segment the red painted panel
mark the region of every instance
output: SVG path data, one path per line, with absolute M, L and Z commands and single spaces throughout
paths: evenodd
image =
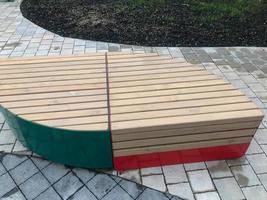
M 173 151 L 167 152 L 138 155 L 129 156 L 115 157 L 113 158 L 114 164 L 114 169 L 121 171 L 140 168 L 160 166 L 163 165 L 169 165 L 183 163 L 202 162 L 200 161 L 216 160 L 231 159 L 238 158 L 244 155 L 250 143 L 246 143 L 244 144 L 240 144 L 220 146 L 194 149 L 184 150 Z

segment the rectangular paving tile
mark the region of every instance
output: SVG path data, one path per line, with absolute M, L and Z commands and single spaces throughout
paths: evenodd
M 217 192 L 208 192 L 204 193 L 200 193 L 195 195 L 196 196 L 196 200 L 220 200 L 220 198 Z
M 153 175 L 149 176 L 143 176 L 142 179 L 142 184 L 148 187 L 151 187 L 157 190 L 164 192 L 166 191 L 166 186 L 165 184 L 163 175 Z
M 186 175 L 185 170 L 182 164 L 178 164 L 180 165 L 175 165 L 163 166 L 163 172 L 166 182 L 166 184 L 175 183 L 184 182 L 188 182 L 187 176 Z
M 31 160 L 29 159 L 19 165 L 15 168 L 10 171 L 10 173 L 13 178 L 18 185 L 22 183 L 32 176 L 36 173 L 38 172 L 38 170 Z
M 222 200 L 239 200 L 244 199 L 244 197 L 241 190 L 238 185 L 234 178 L 225 178 L 221 179 L 214 179 L 214 182 L 217 189 L 219 193 Z
M 1 176 L 0 177 L 0 198 L 8 192 L 12 190 L 12 189 L 16 187 L 16 185 L 8 173 L 5 174 Z
M 260 173 L 267 173 L 267 158 L 265 154 L 255 154 L 253 155 L 248 155 L 246 156 L 249 162 L 257 174 Z
M 249 165 L 242 165 L 240 166 L 235 166 L 231 167 L 231 171 L 232 170 L 235 177 L 240 186 L 243 187 L 257 185 L 261 184 L 260 183 L 260 182 L 253 170 L 251 166 Z
M 41 173 L 38 173 L 33 176 L 25 182 L 19 186 L 23 193 L 26 197 L 29 200 L 33 199 L 36 197 L 48 188 L 50 185 L 49 183 Z
M 126 191 L 127 191 L 130 196 L 134 199 L 135 199 L 143 192 L 144 188 L 143 186 L 142 188 L 142 186 L 130 181 L 123 180 L 119 182 L 119 185 Z
M 212 178 L 216 178 L 229 177 L 233 176 L 230 169 L 229 168 L 226 162 L 226 161 L 221 160 L 223 161 L 212 161 L 206 162 L 207 166 Z
M 107 175 L 103 174 L 97 174 L 95 177 L 86 184 L 90 191 L 96 195 L 98 199 L 101 199 L 106 193 L 110 191 L 115 187 L 117 183 L 111 178 Z
M 197 171 L 192 171 L 188 172 L 188 175 L 190 183 L 192 187 L 194 193 L 197 192 L 205 192 L 215 190 L 215 189 L 210 176 L 207 170 L 199 170 Z
M 267 193 L 263 186 L 255 186 L 251 187 L 246 187 L 242 189 L 244 193 L 247 200 L 256 200 L 254 199 L 261 200 L 266 200 L 267 198 Z
M 83 185 L 79 179 L 72 173 L 69 173 L 61 179 L 54 185 L 55 189 L 61 196 L 64 200 L 67 199 L 77 191 Z
M 174 194 L 172 195 L 176 195 L 182 198 L 184 198 L 190 200 L 194 200 L 194 196 L 191 188 L 189 183 L 179 183 L 177 184 L 172 184 L 167 186 L 168 188 L 169 193 Z

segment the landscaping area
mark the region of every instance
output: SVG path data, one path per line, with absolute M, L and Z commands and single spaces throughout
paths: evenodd
M 44 28 L 62 36 L 116 43 L 150 46 L 267 46 L 267 0 L 178 0 L 81 0 L 24 0 L 21 5 L 22 14 L 31 21 Z

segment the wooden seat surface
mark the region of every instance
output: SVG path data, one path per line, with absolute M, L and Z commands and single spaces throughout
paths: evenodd
M 263 116 L 259 109 L 246 97 L 227 82 L 209 73 L 199 66 L 189 64 L 183 59 L 173 59 L 167 56 L 159 56 L 155 54 L 121 54 L 104 53 L 86 55 L 5 59 L 0 60 L 0 104 L 11 112 L 27 120 L 52 127 L 74 130 L 106 130 L 111 128 L 114 154 L 115 157 L 175 150 L 243 143 L 248 143 L 252 138 Z

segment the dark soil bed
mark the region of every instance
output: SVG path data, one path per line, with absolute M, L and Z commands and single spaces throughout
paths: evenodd
M 46 29 L 63 36 L 101 41 L 136 45 L 153 46 L 267 46 L 267 0 L 24 0 L 21 5 L 22 15 L 38 25 Z

